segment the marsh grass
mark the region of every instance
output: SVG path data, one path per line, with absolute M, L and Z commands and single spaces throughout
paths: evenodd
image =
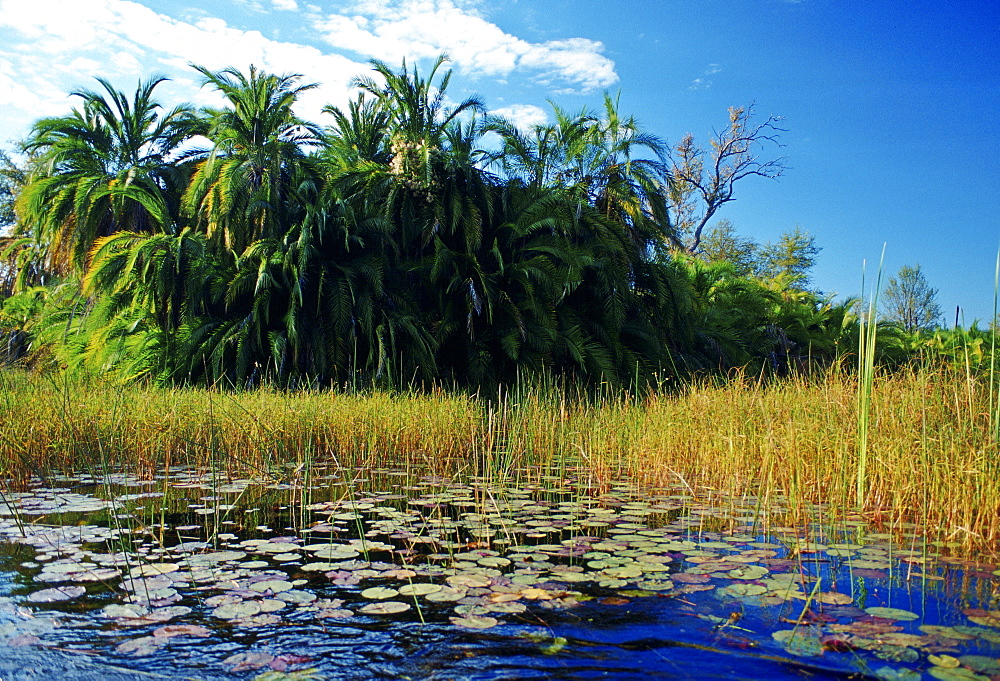
M 872 375 L 864 504 L 857 504 L 858 418 L 859 383 L 855 374 L 835 366 L 823 375 L 768 383 L 738 377 L 725 383 L 693 383 L 681 394 L 651 393 L 640 399 L 630 396 L 587 398 L 543 382 L 486 399 L 435 391 L 416 393 L 356 393 L 255 391 L 241 393 L 110 385 L 97 381 L 54 380 L 15 371 L 0 373 L 0 460 L 4 484 L 12 489 L 55 472 L 120 470 L 151 477 L 182 468 L 298 483 L 305 495 L 313 468 L 359 471 L 393 466 L 412 476 L 475 477 L 492 481 L 545 484 L 544 475 L 572 469 L 594 490 L 626 478 L 637 487 L 682 484 L 700 504 L 724 504 L 734 497 L 753 500 L 763 519 L 774 506 L 790 509 L 780 524 L 837 523 L 846 518 L 864 518 L 872 531 L 893 532 L 918 524 L 930 544 L 948 544 L 963 552 L 995 554 L 1000 528 L 1000 479 L 992 384 L 958 369 L 928 366 Z M 823 504 L 825 519 L 814 518 L 816 504 Z

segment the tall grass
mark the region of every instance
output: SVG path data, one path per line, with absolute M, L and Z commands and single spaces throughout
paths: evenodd
M 7 486 L 24 485 L 31 476 L 108 465 L 151 477 L 169 467 L 219 468 L 229 476 L 302 477 L 316 464 L 333 464 L 346 470 L 398 467 L 417 475 L 480 476 L 503 481 L 539 470 L 573 472 L 599 487 L 627 478 L 640 485 L 684 485 L 711 502 L 734 496 L 756 499 L 764 510 L 779 503 L 804 523 L 816 503 L 832 514 L 863 514 L 873 525 L 891 529 L 917 522 L 931 541 L 956 542 L 967 552 L 995 552 L 1000 532 L 1000 495 L 991 383 L 949 366 L 927 366 L 871 375 L 864 503 L 857 503 L 859 377 L 836 366 L 823 375 L 768 383 L 737 378 L 724 383 L 693 383 L 681 394 L 652 393 L 641 399 L 607 396 L 597 400 L 574 395 L 553 385 L 526 385 L 486 400 L 443 392 L 342 394 L 327 392 L 286 393 L 267 389 L 229 395 L 205 390 L 110 386 L 99 382 L 59 382 L 15 371 L 0 372 L 0 470 Z
M 859 315 L 859 324 L 858 373 L 859 377 L 857 430 L 858 448 L 856 475 L 856 503 L 863 506 L 865 501 L 867 478 L 868 446 L 871 423 L 870 416 L 875 367 L 876 344 L 878 324 L 878 300 L 884 263 L 885 245 L 883 245 L 876 281 L 869 299 L 868 313 Z M 864 274 L 862 280 L 862 300 L 864 300 Z

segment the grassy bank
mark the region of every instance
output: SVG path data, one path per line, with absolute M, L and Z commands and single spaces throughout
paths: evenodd
M 994 553 L 1000 530 L 1000 469 L 988 386 L 952 370 L 921 370 L 876 377 L 873 389 L 864 498 L 857 502 L 857 382 L 837 370 L 823 377 L 762 385 L 742 381 L 692 387 L 679 396 L 654 394 L 643 399 L 578 400 L 548 388 L 524 388 L 516 395 L 486 401 L 442 392 L 415 394 L 286 393 L 266 390 L 234 394 L 197 390 L 129 387 L 35 376 L 13 371 L 0 372 L 0 462 L 5 486 L 14 487 L 54 471 L 124 469 L 146 475 L 181 466 L 221 469 L 231 474 L 287 478 L 320 463 L 345 467 L 399 466 L 418 474 L 485 475 L 495 479 L 523 476 L 540 467 L 579 466 L 597 486 L 628 477 L 640 485 L 682 481 L 707 501 L 723 504 L 730 495 L 759 497 L 763 509 L 780 502 L 805 522 L 813 504 L 824 504 L 832 519 L 860 511 L 880 530 L 923 526 L 932 541 L 958 542 L 966 551 Z

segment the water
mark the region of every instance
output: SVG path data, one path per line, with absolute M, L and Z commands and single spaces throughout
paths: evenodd
M 144 482 L 127 476 L 67 476 L 7 497 L 0 511 L 0 679 L 135 679 L 687 679 L 982 678 L 1000 675 L 1000 615 L 998 566 L 948 556 L 948 547 L 925 547 L 918 534 L 881 535 L 856 518 L 830 518 L 816 508 L 816 523 L 801 528 L 783 527 L 780 505 L 763 512 L 755 500 L 709 499 L 681 489 L 639 489 L 627 481 L 600 488 L 580 484 L 574 477 L 530 475 L 518 482 L 452 481 L 383 470 L 347 475 L 340 471 L 303 480 L 227 480 L 190 471 Z

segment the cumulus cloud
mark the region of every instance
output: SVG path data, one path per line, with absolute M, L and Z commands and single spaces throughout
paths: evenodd
M 130 93 L 138 79 L 161 75 L 172 79 L 160 89 L 160 100 L 170 104 L 185 101 L 198 105 L 220 105 L 219 95 L 201 87 L 201 77 L 187 65 L 194 62 L 214 70 L 232 66 L 243 69 L 252 64 L 270 72 L 303 74 L 303 81 L 320 83 L 320 87 L 303 94 L 298 109 L 301 115 L 318 121 L 323 104 L 344 105 L 350 96 L 350 79 L 369 70 L 363 59 L 349 59 L 344 53 L 382 59 L 393 65 L 401 60 L 432 58 L 446 51 L 459 72 L 502 80 L 518 75 L 558 91 L 588 92 L 617 82 L 614 63 L 603 54 L 603 44 L 579 37 L 532 43 L 505 32 L 482 16 L 477 0 L 357 0 L 339 12 L 294 0 L 267 0 L 269 9 L 284 11 L 279 15 L 315 32 L 323 40 L 315 45 L 275 40 L 256 30 L 242 30 L 202 11 L 182 19 L 157 12 L 153 0 L 0 0 L 0 103 L 5 114 L 0 120 L 0 143 L 25 134 L 30 123 L 40 117 L 65 113 L 76 103 L 67 93 L 81 88 L 95 88 L 94 76 L 106 77 L 119 89 Z M 544 114 L 537 106 L 507 106 L 508 116 L 522 126 L 544 121 Z
M 507 33 L 480 15 L 476 4 L 449 0 L 361 0 L 344 11 L 314 16 L 314 26 L 331 46 L 394 63 L 407 59 L 432 58 L 446 52 L 458 68 L 468 74 L 504 78 L 516 70 L 526 71 L 540 84 L 570 90 L 587 92 L 609 86 L 618 80 L 613 61 L 603 54 L 604 46 L 600 42 L 579 38 L 532 43 Z
M 530 131 L 535 125 L 545 125 L 548 121 L 548 116 L 544 109 L 535 105 L 525 104 L 514 104 L 507 106 L 491 110 L 490 113 L 505 118 L 522 131 Z
M 306 82 L 319 82 L 322 86 L 301 97 L 300 114 L 316 119 L 324 103 L 343 104 L 349 96 L 349 80 L 369 67 L 338 54 L 325 53 L 313 46 L 271 40 L 259 32 L 235 29 L 219 18 L 204 17 L 188 22 L 162 15 L 141 4 L 123 0 L 0 0 L 0 61 L 0 85 L 5 93 L 11 93 L 1 134 L 11 135 L 5 128 L 15 125 L 24 131 L 25 121 L 68 111 L 67 91 L 93 86 L 92 76 L 105 76 L 118 87 L 130 92 L 136 78 L 162 74 L 174 79 L 164 90 L 176 101 L 219 104 L 217 95 L 199 90 L 201 80 L 187 65 L 193 62 L 215 70 L 230 66 L 244 69 L 251 64 L 276 73 L 302 73 Z M 274 0 L 288 8 L 291 0 Z

